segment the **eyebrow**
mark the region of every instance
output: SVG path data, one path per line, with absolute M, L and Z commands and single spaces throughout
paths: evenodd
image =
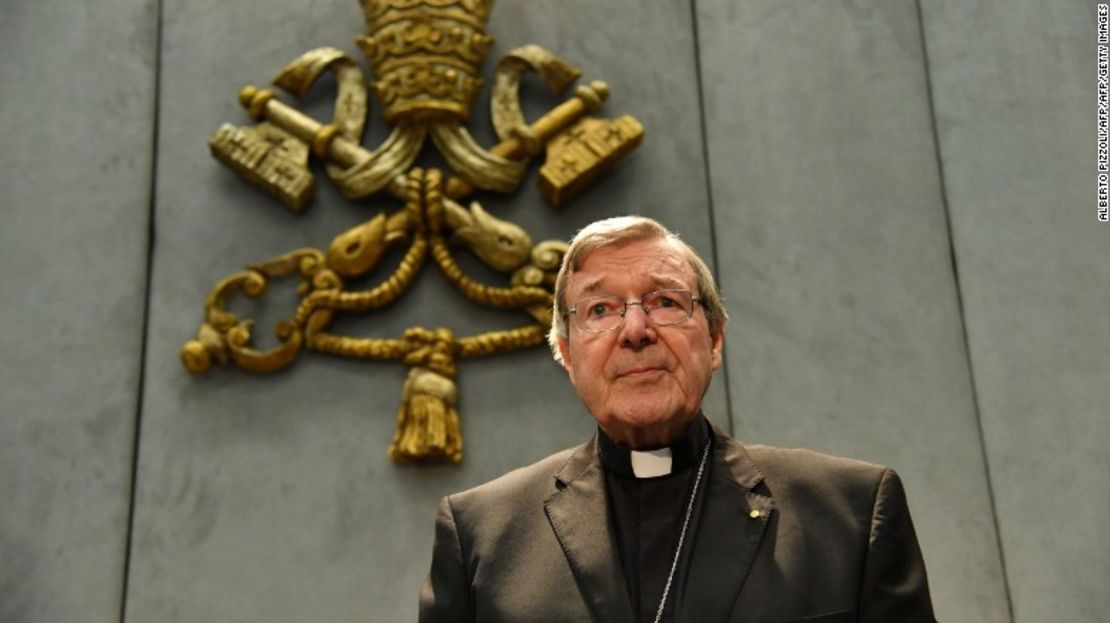
M 671 288 L 680 289 L 686 289 L 688 286 L 679 279 L 668 275 L 649 275 L 652 285 L 661 289 Z M 603 289 L 606 277 L 602 277 L 590 282 L 581 290 L 580 295 L 595 293 Z

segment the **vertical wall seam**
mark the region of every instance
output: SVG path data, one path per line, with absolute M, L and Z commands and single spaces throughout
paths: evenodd
M 707 117 L 701 60 L 700 30 L 696 5 L 698 0 L 690 0 L 690 4 L 696 84 L 699 112 L 699 125 L 703 159 L 704 181 L 708 206 L 712 260 L 715 279 L 720 285 L 720 260 L 718 252 L 717 228 L 715 221 L 715 211 L 708 140 Z M 724 378 L 724 389 L 726 401 L 726 413 L 730 435 L 736 435 L 736 427 L 734 423 L 730 378 L 726 353 L 728 346 L 726 342 L 721 355 L 721 373 Z
M 155 212 L 157 192 L 162 60 L 163 0 L 153 0 L 155 14 L 154 70 L 152 124 L 150 151 L 150 166 L 145 277 L 138 375 L 134 420 L 134 434 L 131 459 L 131 472 L 121 593 L 119 620 L 124 623 L 126 619 L 132 566 L 133 536 L 135 521 L 139 459 L 142 431 L 142 416 L 146 385 L 147 356 L 149 348 L 149 336 L 153 259 L 156 232 L 155 223 Z
M 1014 622 L 1013 602 L 1003 546 L 995 496 L 982 419 L 982 411 L 976 379 L 959 267 L 958 254 L 954 237 L 953 224 L 944 168 L 939 131 L 937 124 L 935 100 L 924 22 L 924 16 L 920 0 L 915 0 L 924 70 L 926 91 L 938 178 L 949 246 L 950 261 L 955 287 L 966 360 L 973 401 L 973 406 L 988 493 L 988 499 L 995 536 L 1009 621 Z

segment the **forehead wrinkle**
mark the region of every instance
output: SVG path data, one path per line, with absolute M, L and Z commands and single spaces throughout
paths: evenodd
M 684 281 L 672 275 L 661 273 L 653 273 L 646 275 L 652 284 L 651 287 L 658 289 L 686 289 L 688 286 Z M 607 277 L 603 276 L 587 283 L 579 292 L 579 296 L 586 295 L 591 295 L 603 291 L 606 279 Z
M 586 294 L 591 294 L 596 292 L 600 290 L 605 279 L 605 277 L 600 277 L 602 278 L 595 279 L 586 284 L 580 291 L 579 295 Z
M 688 287 L 682 280 L 667 274 L 661 275 L 650 275 L 653 285 L 661 288 L 684 289 Z

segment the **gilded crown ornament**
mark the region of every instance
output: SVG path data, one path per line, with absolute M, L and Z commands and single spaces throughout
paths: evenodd
M 370 35 L 357 37 L 357 42 L 364 53 L 377 80 L 373 81 L 373 88 L 384 109 L 385 119 L 391 124 L 412 121 L 436 120 L 465 121 L 468 117 L 471 104 L 481 87 L 480 69 L 494 40 L 483 32 L 493 2 L 416 2 L 363 0 Z
M 252 265 L 219 280 L 205 300 L 205 317 L 195 337 L 184 344 L 180 357 L 191 373 L 202 374 L 216 365 L 231 364 L 252 372 L 270 373 L 292 364 L 304 349 L 352 358 L 401 361 L 409 368 L 389 455 L 394 462 L 462 460 L 462 442 L 455 371 L 458 360 L 540 345 L 551 322 L 553 283 L 567 245 L 561 240 L 535 242 L 521 227 L 488 213 L 476 200 L 463 205 L 476 190 L 509 193 L 518 189 L 530 160 L 546 152 L 539 179 L 540 192 L 553 205 L 562 205 L 642 141 L 643 126 L 630 115 L 614 119 L 593 118 L 610 94 L 600 80 L 576 87 L 572 96 L 530 124 L 520 108 L 519 89 L 524 72 L 536 72 L 551 90 L 562 93 L 580 78 L 579 69 L 535 44 L 516 48 L 498 61 L 492 77 L 491 120 L 499 142 L 487 151 L 466 130 L 471 107 L 483 84 L 480 69 L 494 42 L 484 31 L 494 0 L 362 0 L 368 32 L 356 38 L 374 77 L 368 82 L 356 61 L 334 47 L 310 50 L 288 64 L 273 81 L 277 87 L 302 98 L 325 71 L 334 73 L 337 92 L 332 120 L 322 124 L 279 99 L 274 91 L 249 85 L 242 88 L 238 99 L 259 124 L 245 127 L 224 124 L 208 139 L 212 155 L 294 211 L 306 209 L 316 186 L 308 158 L 322 159 L 327 175 L 349 199 L 388 195 L 402 204 L 336 236 L 327 249 L 299 248 Z M 353 337 L 330 332 L 329 325 L 337 315 L 363 313 L 389 306 L 407 290 L 429 258 L 462 296 L 484 306 L 518 310 L 529 320 L 519 327 L 460 337 L 449 329 L 412 327 L 396 338 Z M 232 296 L 262 297 L 272 279 L 298 277 L 299 304 L 291 317 L 276 324 L 277 346 L 264 351 L 253 348 L 253 320 L 239 317 L 226 306 Z M 504 284 L 483 284 L 464 273 L 452 254 L 461 245 L 491 268 L 506 275 Z M 372 91 L 392 132 L 379 147 L 370 150 L 361 143 Z M 387 278 L 368 287 L 349 285 L 368 275 L 391 247 L 404 248 L 399 265 Z M 428 138 L 444 158 L 448 171 L 413 166 Z

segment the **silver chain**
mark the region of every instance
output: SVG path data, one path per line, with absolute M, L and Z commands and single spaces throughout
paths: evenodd
M 658 608 L 654 623 L 661 623 L 664 608 L 680 556 L 700 483 L 706 463 L 711 444 L 708 439 L 701 459 L 682 527 L 672 563 Z

